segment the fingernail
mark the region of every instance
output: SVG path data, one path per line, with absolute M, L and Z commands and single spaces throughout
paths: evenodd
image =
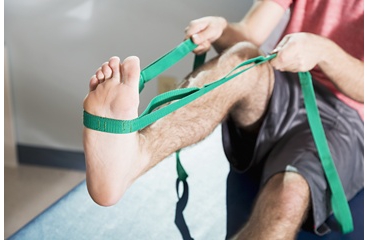
M 280 47 L 277 47 L 269 53 L 273 54 L 276 53 L 280 50 Z
M 193 34 L 192 37 L 193 42 L 194 41 L 198 41 L 199 39 L 199 35 L 197 34 Z

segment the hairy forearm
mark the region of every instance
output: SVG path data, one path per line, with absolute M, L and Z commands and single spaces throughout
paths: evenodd
M 320 38 L 320 42 L 319 47 L 321 50 L 321 59 L 318 65 L 321 69 L 340 91 L 349 97 L 359 102 L 364 102 L 364 63 L 361 61 L 353 57 L 347 53 L 335 43 L 325 38 Z
M 238 42 L 242 41 L 246 41 L 247 39 L 245 31 L 245 26 L 241 23 L 243 22 L 235 23 L 229 23 L 227 22 L 226 26 L 220 38 L 213 43 L 213 46 L 217 53 L 221 53 L 226 49 L 230 47 Z

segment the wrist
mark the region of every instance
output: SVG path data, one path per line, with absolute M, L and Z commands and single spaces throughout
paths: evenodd
M 219 22 L 222 31 L 220 36 L 217 40 L 213 42 L 213 46 L 218 53 L 224 52 L 223 51 L 231 46 L 238 41 L 238 36 L 237 32 L 239 28 L 237 23 L 232 23 L 228 22 L 225 18 L 221 17 L 219 18 L 221 18 Z
M 317 40 L 316 45 L 317 46 L 319 47 L 318 53 L 319 57 L 317 64 L 320 67 L 322 67 L 329 64 L 333 58 L 332 58 L 335 47 L 336 49 L 336 44 L 332 41 L 324 37 L 318 36 L 316 35 Z
M 226 28 L 227 28 L 229 24 L 227 20 L 223 17 L 218 17 L 219 19 L 219 23 L 222 29 L 222 32 L 224 32 Z
M 215 44 L 220 43 L 224 40 L 222 40 L 226 34 L 227 30 L 229 26 L 229 24 L 227 20 L 225 18 L 221 17 L 217 17 L 218 19 L 217 24 L 220 26 L 221 32 L 220 36 L 212 43 Z

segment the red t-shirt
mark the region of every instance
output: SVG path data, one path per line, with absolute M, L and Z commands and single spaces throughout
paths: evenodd
M 286 10 L 290 7 L 291 13 L 290 20 L 282 36 L 290 33 L 301 32 L 307 32 L 316 34 L 327 38 L 333 41 L 352 56 L 364 62 L 364 11 L 363 0 L 335 0 L 331 1 L 325 0 L 272 0 L 280 5 Z M 348 105 L 357 110 L 362 119 L 364 119 L 364 104 L 353 100 L 340 92 L 317 66 L 311 72 L 313 78 L 319 81 L 326 86 L 340 99 Z

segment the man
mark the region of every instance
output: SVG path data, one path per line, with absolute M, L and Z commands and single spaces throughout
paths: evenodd
M 140 131 L 124 135 L 115 135 L 84 128 L 84 144 L 86 159 L 88 189 L 91 196 L 99 205 L 114 205 L 122 196 L 127 188 L 140 176 L 166 157 L 177 150 L 202 140 L 223 121 L 223 141 L 226 154 L 233 167 L 241 171 L 260 169 L 262 187 L 248 223 L 242 228 L 235 238 L 240 239 L 294 239 L 300 227 L 307 219 L 313 221 L 315 233 L 323 234 L 328 231 L 324 223 L 330 212 L 330 192 L 315 148 L 306 117 L 300 87 L 295 72 L 311 70 L 314 79 L 316 95 L 322 119 L 333 157 L 348 199 L 352 198 L 363 186 L 363 72 L 363 0 L 349 1 L 300 0 L 294 1 L 266 0 L 257 2 L 239 23 L 229 23 L 222 17 L 207 17 L 192 21 L 186 29 L 186 36 L 199 45 L 194 53 L 204 53 L 213 45 L 219 55 L 189 76 L 183 87 L 200 86 L 221 78 L 239 63 L 262 54 L 257 48 L 265 41 L 290 6 L 291 17 L 282 39 L 274 51 L 278 56 L 269 63 L 258 66 Z M 119 58 L 113 57 L 99 69 L 90 81 L 90 92 L 84 102 L 84 109 L 91 114 L 116 119 L 136 119 L 139 100 L 138 88 L 140 71 L 138 57 L 128 57 L 121 64 Z

